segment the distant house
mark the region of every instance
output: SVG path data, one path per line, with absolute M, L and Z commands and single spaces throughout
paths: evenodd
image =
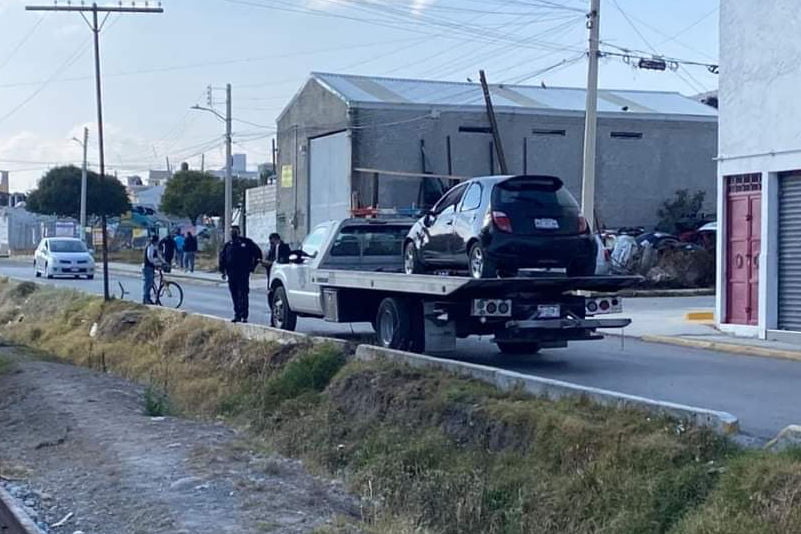
M 149 170 L 148 173 L 147 185 L 152 186 L 165 186 L 166 184 L 172 176 L 172 172 L 168 170 Z
M 801 41 L 797 38 L 779 39 L 788 29 L 801 27 L 801 15 L 797 0 L 774 0 L 769 7 L 762 0 L 723 0 L 720 9 L 720 146 L 718 158 L 718 212 L 721 216 L 718 232 L 718 277 L 716 319 L 721 330 L 747 336 L 801 342 L 801 129 L 801 102 L 797 97 L 801 79 Z
M 315 223 L 331 218 L 348 216 L 354 208 L 373 207 L 406 209 L 429 205 L 438 198 L 441 188 L 465 177 L 500 173 L 481 88 L 478 84 L 314 73 L 277 118 L 278 161 L 277 230 L 290 241 L 299 241 Z M 596 208 L 601 223 L 609 227 L 657 224 L 656 209 L 679 189 L 704 190 L 707 196 L 706 212 L 714 210 L 717 137 L 717 110 L 674 92 L 601 90 L 599 94 Z M 510 173 L 546 174 L 559 176 L 578 199 L 581 192 L 585 89 L 490 84 L 500 134 Z M 433 183 L 432 175 L 441 177 L 439 185 Z

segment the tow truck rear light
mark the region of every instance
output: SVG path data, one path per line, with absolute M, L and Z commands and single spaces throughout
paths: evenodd
M 597 298 L 587 298 L 585 301 L 585 312 L 586 316 L 615 313 L 622 313 L 622 300 L 618 297 L 599 297 Z
M 472 303 L 472 308 L 471 315 L 475 317 L 511 317 L 512 311 L 512 300 L 488 299 L 474 299 Z
M 498 211 L 493 211 L 491 215 L 492 221 L 498 230 L 504 232 L 508 233 L 512 233 L 512 227 L 510 218 L 508 217 L 506 213 Z

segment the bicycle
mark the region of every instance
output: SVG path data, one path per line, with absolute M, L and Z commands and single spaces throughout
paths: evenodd
M 154 304 L 167 307 L 180 308 L 183 301 L 183 291 L 180 285 L 173 281 L 164 279 L 164 270 L 161 268 L 156 268 L 158 275 L 155 279 L 150 291 L 150 299 Z

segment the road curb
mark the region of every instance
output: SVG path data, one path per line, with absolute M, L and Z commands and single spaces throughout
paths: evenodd
M 739 433 L 739 420 L 730 413 L 646 398 L 613 391 L 590 387 L 557 380 L 523 374 L 487 366 L 386 349 L 368 345 L 358 345 L 354 358 L 358 360 L 365 361 L 385 359 L 401 362 L 414 367 L 443 369 L 461 376 L 477 379 L 490 384 L 503 391 L 522 390 L 533 395 L 554 400 L 567 397 L 588 399 L 598 404 L 611 407 L 636 409 L 656 414 L 669 416 L 711 429 L 723 435 L 731 435 Z
M 42 530 L 38 527 L 24 511 L 17 502 L 4 488 L 0 487 L 0 532 L 11 534 L 43 534 Z
M 706 310 L 699 310 L 697 311 L 692 311 L 685 313 L 685 320 L 695 322 L 703 322 L 714 321 L 714 312 Z
M 631 336 L 646 342 L 667 344 L 731 353 L 741 355 L 760 357 L 768 357 L 786 359 L 801 361 L 801 351 L 792 351 L 753 346 L 696 339 L 691 339 L 679 337 L 650 335 L 644 335 L 642 336 Z

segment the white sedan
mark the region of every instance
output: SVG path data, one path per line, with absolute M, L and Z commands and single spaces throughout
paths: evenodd
M 49 237 L 41 240 L 35 252 L 33 265 L 36 278 L 43 276 L 50 278 L 57 276 L 71 276 L 77 278 L 84 275 L 89 279 L 94 279 L 95 263 L 91 253 L 79 238 Z

